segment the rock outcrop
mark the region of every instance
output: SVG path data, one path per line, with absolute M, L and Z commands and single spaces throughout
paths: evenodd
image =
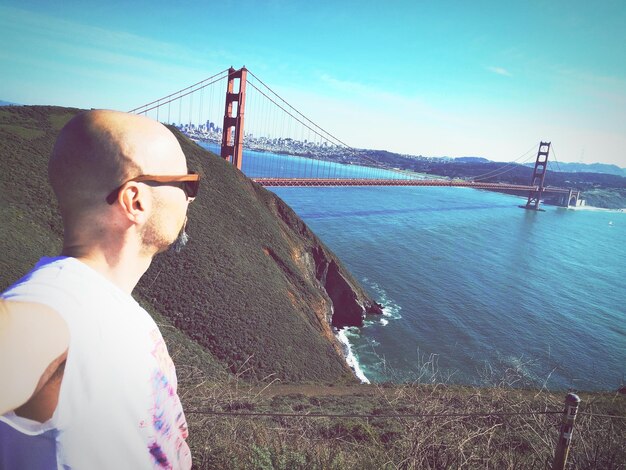
M 315 280 L 319 283 L 319 286 L 328 297 L 333 308 L 329 320 L 333 327 L 338 328 L 349 326 L 362 326 L 366 314 L 382 314 L 382 306 L 371 298 L 338 259 L 307 226 L 288 205 L 275 195 L 275 199 L 271 205 L 279 218 L 292 230 L 296 233 L 308 251 L 307 259 L 312 259 L 313 263 L 304 264 L 303 269 L 313 270 Z

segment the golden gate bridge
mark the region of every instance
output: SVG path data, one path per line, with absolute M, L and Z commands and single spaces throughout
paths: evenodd
M 331 186 L 406 186 L 461 187 L 527 194 L 526 209 L 539 210 L 542 197 L 546 192 L 557 198 L 563 206 L 575 205 L 579 198 L 579 191 L 545 185 L 551 142 L 540 142 L 536 155 L 529 150 L 519 158 L 497 169 L 471 178 L 455 179 L 426 177 L 422 174 L 397 168 L 365 151 L 351 147 L 312 121 L 285 100 L 245 67 L 237 70 L 231 67 L 190 86 L 134 109 L 130 113 L 142 114 L 175 126 L 192 139 L 215 151 L 257 183 L 267 187 L 286 186 L 314 187 Z M 495 181 L 521 164 L 530 162 L 535 158 L 531 181 L 526 185 Z

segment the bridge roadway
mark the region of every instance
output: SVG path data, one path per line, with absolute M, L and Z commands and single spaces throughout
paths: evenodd
M 477 189 L 502 190 L 515 191 L 537 191 L 538 187 L 534 186 L 510 184 L 504 183 L 493 183 L 457 180 L 451 180 L 403 179 L 338 179 L 328 178 L 324 179 L 312 178 L 251 178 L 256 182 L 263 186 L 272 187 L 315 187 L 338 186 L 427 186 L 450 187 L 467 187 Z M 568 189 L 552 187 L 544 187 L 543 192 L 564 193 L 569 193 Z

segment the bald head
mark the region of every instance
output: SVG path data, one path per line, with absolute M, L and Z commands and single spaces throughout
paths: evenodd
M 185 158 L 178 142 L 172 133 L 160 123 L 144 117 L 120 112 L 103 110 L 93 110 L 78 114 L 63 128 L 55 144 L 49 163 L 49 179 L 58 200 L 63 218 L 95 210 L 99 207 L 104 208 L 106 196 L 126 180 L 141 174 L 157 174 L 186 173 Z

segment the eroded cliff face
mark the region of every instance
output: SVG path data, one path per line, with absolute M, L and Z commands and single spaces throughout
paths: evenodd
M 365 291 L 338 259 L 307 226 L 284 201 L 274 195 L 270 205 L 271 210 L 286 224 L 286 235 L 290 238 L 295 237 L 301 246 L 294 250 L 293 260 L 301 269 L 304 275 L 316 284 L 329 302 L 330 310 L 327 315 L 327 322 L 335 328 L 340 328 L 348 326 L 362 326 L 366 314 L 382 314 L 382 306 L 369 297 Z
M 359 286 L 354 284 L 347 272 L 333 255 L 328 253 L 323 247 L 318 246 L 313 249 L 313 256 L 315 260 L 317 278 L 332 302 L 334 313 L 331 320 L 333 326 L 339 328 L 346 326 L 362 326 L 365 314 L 382 314 L 382 307 L 367 296 Z

